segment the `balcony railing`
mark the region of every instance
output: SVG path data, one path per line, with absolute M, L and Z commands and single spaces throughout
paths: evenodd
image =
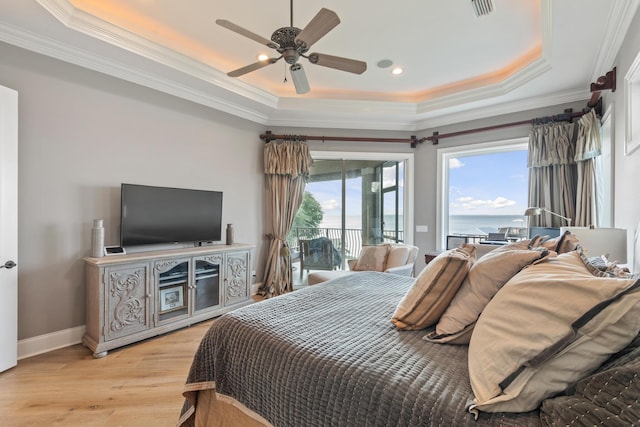
M 331 240 L 335 248 L 341 251 L 342 247 L 342 228 L 320 228 L 294 227 L 291 231 L 287 240 L 288 245 L 295 259 L 299 253 L 299 239 L 312 239 L 320 237 L 326 237 Z M 349 228 L 344 230 L 344 246 L 343 259 L 345 260 L 356 258 L 359 254 L 362 247 L 362 229 L 355 229 Z M 397 236 L 395 230 L 385 230 L 383 233 L 383 242 L 395 243 L 404 241 L 404 236 L 403 231 L 398 231 Z

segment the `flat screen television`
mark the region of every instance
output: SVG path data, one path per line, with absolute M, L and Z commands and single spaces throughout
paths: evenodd
M 120 230 L 121 246 L 125 247 L 129 246 L 184 242 L 205 242 L 221 240 L 223 194 L 219 191 L 213 191 L 189 189 L 149 186 L 123 183 L 121 187 L 121 225 Z

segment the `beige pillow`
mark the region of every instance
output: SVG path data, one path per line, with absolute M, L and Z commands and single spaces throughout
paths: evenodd
M 468 358 L 470 379 L 475 399 L 470 411 L 503 412 L 523 412 L 536 409 L 545 398 L 561 392 L 573 383 L 588 375 L 610 356 L 625 347 L 640 332 L 640 280 L 632 278 L 616 278 L 589 271 L 580 251 L 572 251 L 526 268 L 511 279 L 493 298 L 479 317 L 470 341 Z
M 458 291 L 437 324 L 435 332 L 426 336 L 428 340 L 438 342 L 449 342 L 459 344 L 468 344 L 470 336 L 469 329 L 473 325 L 484 308 L 505 283 L 526 266 L 547 256 L 550 252 L 545 248 L 533 248 L 529 250 L 515 249 L 509 250 L 491 251 L 474 263 Z M 464 334 L 465 340 L 459 335 Z
M 509 243 L 508 244 L 499 246 L 491 252 L 504 252 L 516 250 L 527 250 L 536 247 L 540 246 L 541 238 L 537 236 L 531 239 L 527 239 Z
M 436 323 L 457 291 L 460 285 L 466 276 L 474 260 L 475 247 L 466 244 L 460 247 L 444 252 L 431 261 L 418 276 L 413 285 L 397 306 L 391 320 L 399 330 L 416 330 L 425 328 Z
M 408 246 L 398 245 L 391 245 L 388 255 L 387 254 L 385 269 L 403 266 L 407 264 L 412 248 Z
M 544 247 L 559 254 L 569 252 L 577 249 L 579 242 L 576 235 L 572 234 L 570 231 L 566 231 L 563 234 L 557 237 L 546 240 L 540 244 Z
M 389 244 L 380 244 L 382 245 L 369 246 L 365 246 L 362 248 L 356 264 L 353 270 L 356 271 L 376 271 L 381 272 L 385 270 L 386 257 L 389 251 Z

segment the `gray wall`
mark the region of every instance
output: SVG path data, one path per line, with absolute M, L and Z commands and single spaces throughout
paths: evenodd
M 627 112 L 625 102 L 625 91 L 624 76 L 640 51 L 640 12 L 636 14 L 614 64 L 617 68 L 617 92 L 607 92 L 607 104 L 613 104 L 614 136 L 615 143 L 614 150 L 614 182 L 615 186 L 614 203 L 614 222 L 616 227 L 625 228 L 629 231 L 628 238 L 628 263 L 632 265 L 633 243 L 634 232 L 638 232 L 637 228 L 640 223 L 640 200 L 638 188 L 638 177 L 640 169 L 640 148 L 628 155 L 624 155 L 625 135 L 625 116 Z M 634 116 L 640 115 L 640 106 L 635 106 Z M 636 263 L 640 263 L 640 254 L 635 253 Z M 636 264 L 636 274 L 640 265 Z M 610 70 L 602 70 L 603 74 Z
M 124 182 L 141 184 L 219 190 L 224 192 L 223 221 L 234 223 L 236 241 L 258 245 L 259 254 L 263 227 L 263 187 L 261 126 L 157 92 L 4 44 L 0 44 L 0 84 L 19 91 L 19 246 L 18 337 L 22 339 L 84 325 L 84 270 L 82 257 L 90 255 L 90 231 L 93 218 L 104 218 L 107 244 L 118 244 L 119 238 L 120 183 Z

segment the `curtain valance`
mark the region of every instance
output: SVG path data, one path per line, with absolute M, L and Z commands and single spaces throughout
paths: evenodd
M 599 120 L 594 109 L 585 114 L 575 123 L 549 123 L 536 126 L 531 130 L 529 138 L 529 145 L 528 168 L 570 164 L 590 159 L 601 155 L 600 126 Z
M 576 127 L 575 123 L 562 122 L 564 123 L 551 123 L 535 126 L 531 131 L 529 138 L 528 168 L 547 167 L 553 165 L 573 164 L 575 155 Z
M 299 175 L 308 176 L 310 167 L 313 162 L 308 146 L 305 142 L 295 141 L 282 141 L 284 142 L 271 141 L 265 145 L 264 156 L 264 172 L 268 175 L 290 175 L 293 179 Z

